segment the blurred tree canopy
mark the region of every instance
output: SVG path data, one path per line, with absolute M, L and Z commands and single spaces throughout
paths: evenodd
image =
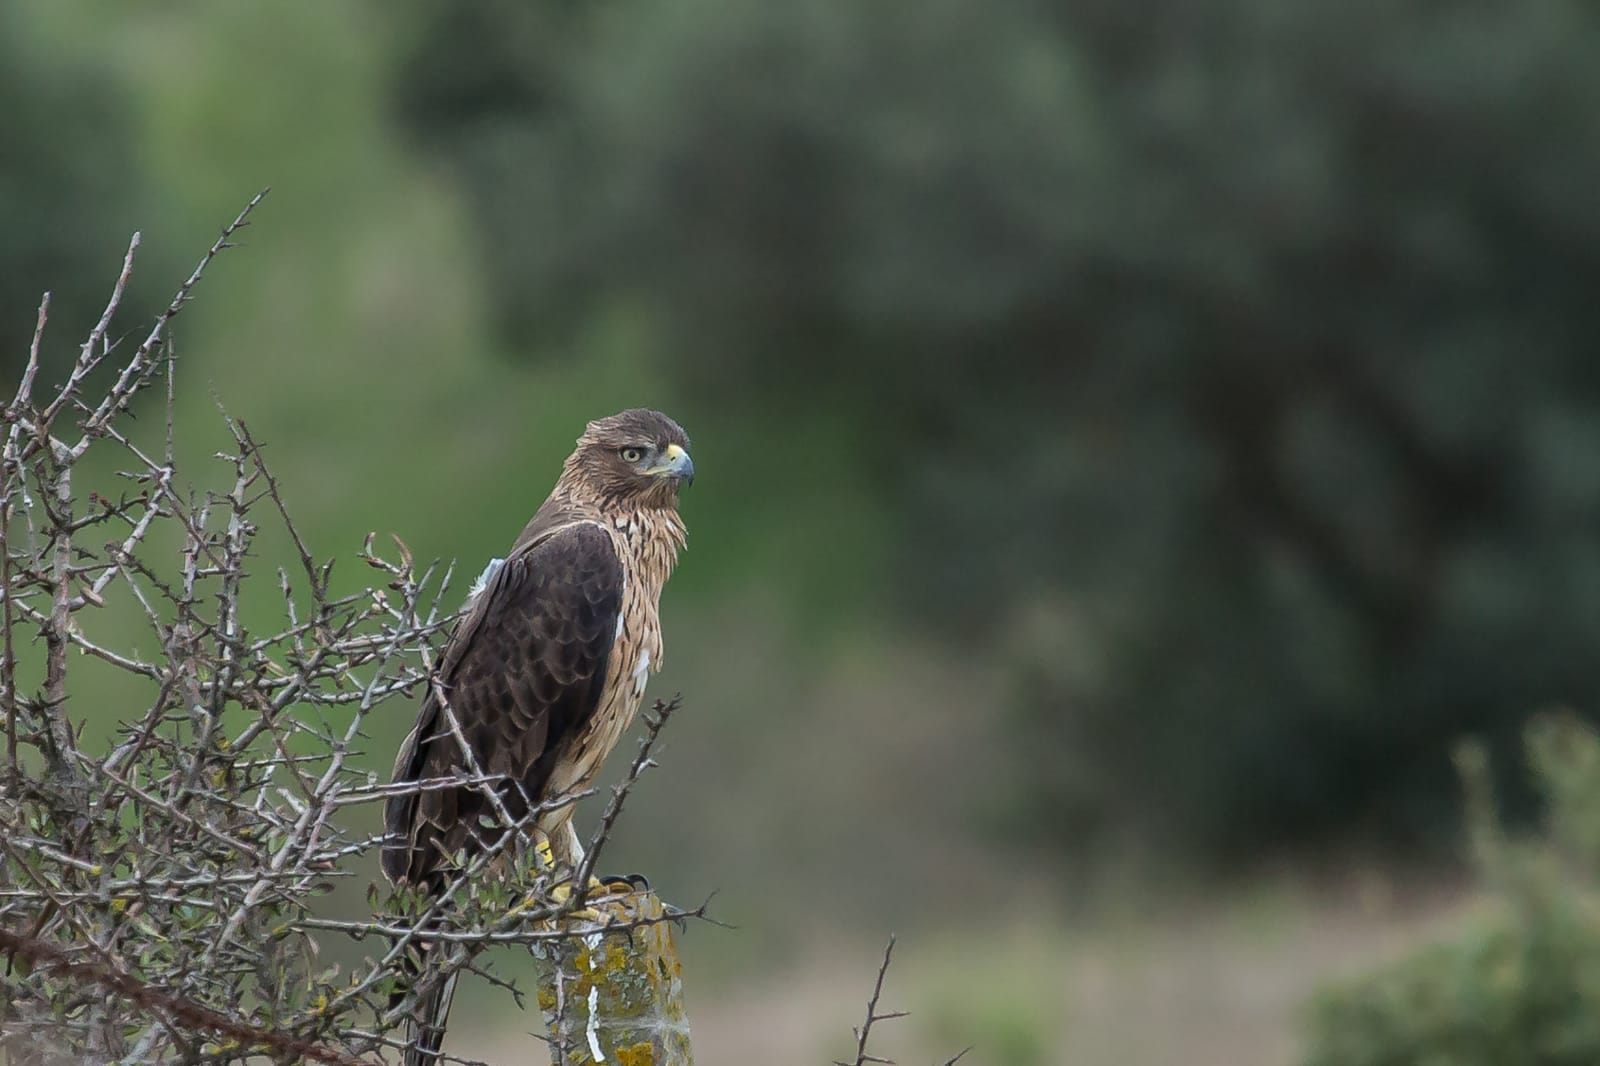
M 85 61 L 40 52 L 18 28 L 22 12 L 0 7 L 0 136 L 0 319 L 7 331 L 0 349 L 0 369 L 13 379 L 24 365 L 43 291 L 52 291 L 51 319 L 71 326 L 49 332 L 52 370 L 70 365 L 82 336 L 97 321 L 131 233 L 138 229 L 149 200 L 129 106 L 114 79 Z M 157 305 L 140 285 L 125 305 L 134 312 L 130 322 L 154 315 Z
M 1532 3 L 1268 0 L 868 5 L 819 0 L 623 0 L 610 4 L 476 0 L 428 6 L 394 82 L 399 121 L 468 190 L 507 333 L 579 351 L 592 331 L 626 324 L 704 400 L 752 411 L 750 447 L 784 459 L 785 441 L 761 435 L 779 418 L 821 412 L 852 428 L 859 465 L 891 516 L 889 587 L 909 615 L 933 620 L 958 651 L 1004 657 L 1015 673 L 1013 720 L 1028 781 L 1012 813 L 1076 846 L 1122 831 L 1215 854 L 1349 829 L 1410 843 L 1450 823 L 1448 745 L 1465 731 L 1512 740 L 1525 713 L 1554 698 L 1600 707 L 1591 651 L 1600 645 L 1600 301 L 1600 8 L 1575 0 Z

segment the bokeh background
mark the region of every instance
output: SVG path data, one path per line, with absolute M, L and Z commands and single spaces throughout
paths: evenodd
M 0 8 L 0 371 L 19 370 L 42 289 L 55 293 L 45 372 L 61 372 L 97 315 L 132 230 L 145 234 L 126 328 L 160 307 L 219 229 L 262 186 L 273 187 L 239 249 L 214 265 L 176 327 L 182 430 L 203 457 L 222 403 L 264 440 L 315 551 L 348 557 L 371 529 L 474 571 L 515 537 L 587 419 L 635 404 L 667 409 L 690 430 L 700 479 L 684 500 L 691 546 L 665 598 L 668 662 L 653 691 L 688 701 L 609 858 L 685 904 L 717 892 L 713 912 L 735 928 L 692 927 L 684 937 L 697 1042 L 704 1061 L 819 1062 L 842 1054 L 888 931 L 902 937 L 891 1000 L 914 1011 L 880 1049 L 910 1060 L 975 1044 L 974 1063 L 1273 1064 L 1295 1061 L 1305 996 L 1456 923 L 1475 895 L 1462 870 L 1451 746 L 1468 734 L 1489 741 L 1511 814 L 1534 809 L 1514 743 L 1528 715 L 1554 705 L 1600 708 L 1600 352 L 1600 11 L 1580 1 L 1085 0 L 853 4 L 832 0 L 476 0 L 257 5 L 20 0 Z M 486 987 L 462 999 L 452 1041 L 458 1053 L 506 1057 L 534 1024 Z M 370 765 L 385 771 L 413 710 L 396 701 L 371 738 Z M 89 730 L 108 730 L 122 711 L 112 692 L 77 694 Z

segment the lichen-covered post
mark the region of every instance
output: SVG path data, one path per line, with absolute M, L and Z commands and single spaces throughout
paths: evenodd
M 551 1039 L 565 1049 L 563 1060 L 568 1066 L 588 1066 L 605 1063 L 620 1066 L 692 1066 L 692 1052 L 682 992 L 681 966 L 669 920 L 609 931 L 605 926 L 662 918 L 663 903 L 651 891 L 591 900 L 588 906 L 609 920 L 604 924 L 571 923 L 574 932 L 594 931 L 566 942 L 558 956 L 542 965 L 537 996 Z

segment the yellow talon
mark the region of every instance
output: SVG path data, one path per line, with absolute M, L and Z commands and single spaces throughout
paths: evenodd
M 553 873 L 558 870 L 558 861 L 548 835 L 541 830 L 536 830 L 532 852 L 536 870 L 541 873 Z M 611 897 L 631 894 L 635 889 L 634 885 L 625 880 L 604 881 L 592 875 L 587 878 L 586 894 L 594 898 Z M 559 906 L 567 904 L 573 896 L 574 886 L 572 880 L 568 879 L 557 882 L 548 889 L 547 900 Z M 581 921 L 602 923 L 606 921 L 604 914 L 594 908 L 586 906 L 570 912 L 569 917 Z M 526 902 L 531 905 L 532 897 Z
M 571 899 L 573 892 L 572 882 L 562 882 L 552 887 L 550 891 L 550 898 L 558 904 L 564 904 Z M 582 907 L 570 912 L 569 917 L 577 920 L 589 922 L 600 922 L 604 920 L 601 913 L 589 907 Z

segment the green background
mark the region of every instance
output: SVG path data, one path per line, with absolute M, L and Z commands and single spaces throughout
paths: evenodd
M 0 364 L 20 367 L 41 289 L 55 292 L 45 375 L 61 373 L 98 311 L 132 230 L 145 234 L 122 329 L 148 321 L 226 221 L 262 186 L 274 190 L 176 324 L 180 433 L 195 471 L 223 441 L 219 402 L 263 440 L 311 546 L 363 581 L 351 557 L 369 530 L 473 571 L 506 547 L 544 494 L 585 420 L 631 405 L 662 407 L 690 431 L 699 478 L 683 503 L 691 545 L 663 601 L 668 661 L 652 692 L 687 698 L 611 856 L 684 903 L 718 892 L 715 912 L 739 928 L 686 934 L 707 999 L 743 988 L 740 1011 L 710 1009 L 713 1042 L 762 1012 L 762 974 L 825 1028 L 882 931 L 925 932 L 915 983 L 935 1035 L 1007 1048 L 979 1061 L 1056 1061 L 1057 994 L 1099 950 L 1135 984 L 1212 952 L 1252 975 L 1253 945 L 1279 945 L 1295 970 L 1321 971 L 1357 933 L 1283 947 L 1283 931 L 1353 922 L 1380 941 L 1395 900 L 1434 899 L 1456 870 L 1450 744 L 1471 732 L 1508 751 L 1527 713 L 1557 702 L 1599 707 L 1590 660 L 1600 632 L 1600 375 L 1593 357 L 1600 258 L 1600 18 L 1584 3 L 1044 3 L 873 5 L 813 2 L 113 5 L 40 0 L 0 12 Z M 103 737 L 131 700 L 86 669 L 73 709 Z M 368 760 L 384 770 L 413 710 L 397 700 L 376 716 Z M 1239 935 L 1199 948 L 1184 930 L 1194 906 Z M 1157 1013 L 1193 1047 L 1216 1006 Z M 1138 1026 L 1111 1025 L 1105 1053 L 1140 1060 Z M 988 998 L 949 991 L 973 967 L 1004 976 Z M 1097 1018 L 1136 1010 L 1114 976 Z M 1528 800 L 1514 759 L 1499 759 L 1512 807 Z M 103 623 L 138 643 L 138 616 L 114 606 Z M 277 593 L 264 581 L 254 618 L 273 619 Z

